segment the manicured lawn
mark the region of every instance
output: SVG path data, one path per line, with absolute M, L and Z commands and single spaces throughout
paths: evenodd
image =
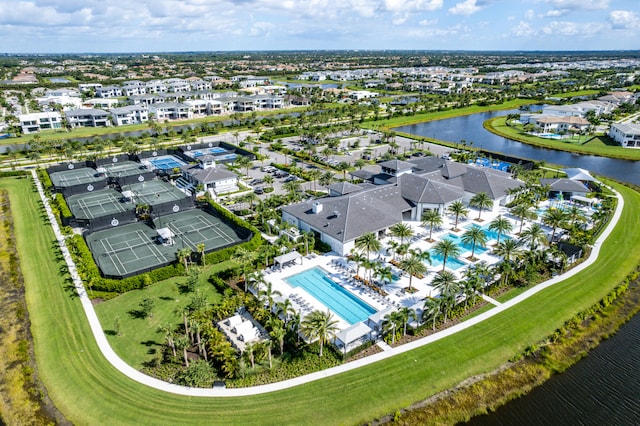
M 603 136 L 582 136 L 579 140 L 577 137 L 567 140 L 557 140 L 541 138 L 523 133 L 518 127 L 510 126 L 506 126 L 506 117 L 498 117 L 488 120 L 484 123 L 484 127 L 491 132 L 510 139 L 519 141 L 528 144 L 552 149 L 594 155 L 634 160 L 640 160 L 640 150 L 624 148 L 616 144 L 607 137 Z
M 186 276 L 167 280 L 154 284 L 142 290 L 134 290 L 110 300 L 96 305 L 95 309 L 111 345 L 115 351 L 124 361 L 138 369 L 142 368 L 143 363 L 160 355 L 164 341 L 164 334 L 157 329 L 162 326 L 169 324 L 174 325 L 182 323 L 182 317 L 176 313 L 176 308 L 187 305 L 196 293 L 186 293 L 178 287 L 186 282 Z M 207 273 L 202 275 L 200 281 L 196 287 L 196 291 L 206 296 L 209 303 L 218 303 L 222 297 L 206 279 L 216 270 L 212 268 L 208 268 Z M 150 316 L 145 318 L 139 317 L 140 302 L 147 298 L 153 300 L 154 304 Z M 115 332 L 116 321 L 120 322 L 120 336 Z
M 126 378 L 107 363 L 95 345 L 79 302 L 69 289 L 69 282 L 56 252 L 52 231 L 43 222 L 37 196 L 28 180 L 3 179 L 0 185 L 9 189 L 14 212 L 18 245 L 25 279 L 40 374 L 53 401 L 71 422 L 78 424 L 299 424 L 303 423 L 346 424 L 362 423 L 410 404 L 451 386 L 472 375 L 492 370 L 532 343 L 551 333 L 568 318 L 601 298 L 638 264 L 640 253 L 640 239 L 637 234 L 640 224 L 640 195 L 625 188 L 618 189 L 625 195 L 626 205 L 620 224 L 605 244 L 598 263 L 577 276 L 537 294 L 516 307 L 462 332 L 433 344 L 351 372 L 276 393 L 243 398 L 201 398 L 176 396 L 145 387 Z

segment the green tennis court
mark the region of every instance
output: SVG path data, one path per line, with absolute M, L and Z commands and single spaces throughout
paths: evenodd
M 175 260 L 176 247 L 160 245 L 157 240 L 157 234 L 155 230 L 142 223 L 134 223 L 96 232 L 86 237 L 87 243 L 97 264 L 104 275 L 124 277 L 147 271 Z
M 205 244 L 205 251 L 211 251 L 223 247 L 229 246 L 242 241 L 242 237 L 234 228 L 217 217 L 198 209 L 194 209 L 164 216 L 154 220 L 154 225 L 158 228 L 166 227 L 170 229 L 175 236 L 174 243 L 180 247 L 184 246 L 196 251 L 199 244 Z
M 133 193 L 136 204 L 140 204 L 155 205 L 162 204 L 167 202 L 181 200 L 188 197 L 188 196 L 169 183 L 159 180 L 151 180 L 146 182 L 134 183 L 130 185 L 123 186 L 123 191 L 130 191 Z
M 91 168 L 79 168 L 77 169 L 71 169 L 52 173 L 49 175 L 52 182 L 56 187 L 68 187 L 100 181 L 104 180 L 105 178 L 98 175 L 96 170 Z
M 68 197 L 67 202 L 70 210 L 77 219 L 93 219 L 99 217 L 112 215 L 135 209 L 135 204 L 123 202 L 121 193 L 111 189 L 106 189 L 93 192 L 74 195 Z

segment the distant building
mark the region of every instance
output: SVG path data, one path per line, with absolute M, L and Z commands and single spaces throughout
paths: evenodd
M 69 111 L 65 113 L 68 125 L 72 128 L 85 127 L 107 127 L 111 125 L 110 113 L 97 109 L 77 109 L 79 110 Z
M 218 195 L 238 191 L 238 176 L 234 173 L 228 170 L 223 166 L 217 166 L 214 157 L 210 155 L 200 157 L 198 165 L 186 165 L 181 167 L 182 173 L 182 177 L 195 187 L 202 185 L 203 189 L 209 192 L 213 195 Z
M 132 124 L 138 124 L 146 122 L 149 120 L 149 113 L 148 108 L 140 105 L 131 105 L 118 108 L 113 108 L 109 111 L 113 124 L 117 126 Z

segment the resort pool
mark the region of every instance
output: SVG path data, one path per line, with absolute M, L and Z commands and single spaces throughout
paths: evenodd
M 467 244 L 463 242 L 461 237 L 450 233 L 445 237 L 451 240 L 462 249 L 463 252 L 467 251 L 471 251 L 473 247 L 472 244 Z M 476 244 L 475 249 L 475 254 L 487 252 L 488 248 L 486 247 L 482 247 Z
M 467 265 L 462 261 L 455 257 L 447 257 L 446 267 L 453 270 L 457 270 Z M 431 266 L 436 267 L 440 267 L 443 263 L 444 257 L 435 253 L 432 251 L 430 251 L 431 262 Z
M 325 272 L 319 267 L 315 267 L 284 279 L 287 283 L 294 287 L 300 287 L 344 320 L 351 325 L 365 320 L 371 315 L 377 311 L 369 305 L 345 289 L 329 278 Z
M 486 233 L 488 240 L 497 240 L 498 234 L 497 232 L 490 229 L 489 228 L 490 224 L 486 224 L 480 227 Z M 502 242 L 505 238 L 509 239 L 513 238 L 509 236 L 502 233 L 500 237 L 500 238 Z M 475 225 L 472 225 L 464 229 L 469 229 L 470 227 Z M 478 247 L 476 247 L 476 252 L 478 251 Z

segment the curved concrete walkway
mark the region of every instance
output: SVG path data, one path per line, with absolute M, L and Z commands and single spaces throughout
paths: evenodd
M 186 396 L 213 397 L 235 397 L 262 394 L 285 389 L 335 375 L 377 362 L 431 343 L 473 326 L 506 310 L 539 292 L 564 280 L 580 272 L 596 262 L 602 244 L 611 233 L 620 218 L 624 205 L 624 200 L 618 192 L 614 191 L 618 199 L 618 206 L 608 226 L 594 244 L 590 257 L 581 264 L 565 273 L 538 285 L 506 302 L 480 315 L 434 334 L 362 359 L 354 361 L 321 371 L 279 382 L 252 387 L 233 389 L 193 388 L 168 383 L 146 375 L 128 365 L 113 351 L 104 333 L 91 301 L 85 289 L 66 245 L 65 239 L 52 212 L 50 205 L 35 171 L 31 172 L 67 265 L 97 344 L 106 359 L 118 370 L 133 380 L 159 390 Z

